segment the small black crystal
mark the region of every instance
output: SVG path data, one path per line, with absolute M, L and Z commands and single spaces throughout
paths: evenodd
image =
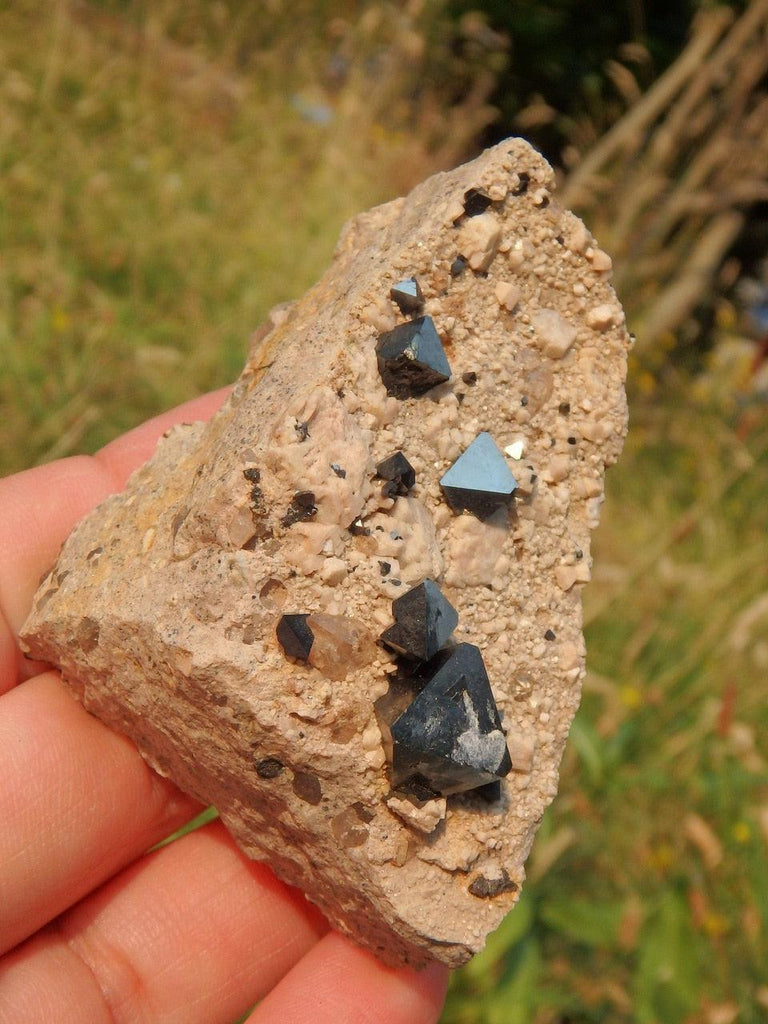
M 290 657 L 303 661 L 308 659 L 314 640 L 314 636 L 311 629 L 307 624 L 308 614 L 283 614 L 280 619 L 276 628 L 277 639 L 285 654 Z
M 336 476 L 343 479 L 346 478 L 346 470 L 336 463 L 333 463 L 329 465 L 331 469 Z
M 467 371 L 462 374 L 462 381 L 470 387 L 475 385 L 477 381 L 478 377 L 477 373 L 474 371 Z
M 256 767 L 257 774 L 264 779 L 272 779 L 281 774 L 284 769 L 284 765 L 277 758 L 271 757 L 261 759 L 257 762 Z
M 462 275 L 467 266 L 467 261 L 463 256 L 459 255 L 451 264 L 450 271 L 451 276 L 455 278 Z
M 477 788 L 504 777 L 512 766 L 498 712 L 480 651 L 473 645 L 460 643 L 448 656 L 408 707 L 391 726 L 392 750 L 392 783 L 394 788 L 407 788 L 409 780 L 416 776 L 430 788 L 447 795 Z
M 502 868 L 500 877 L 491 878 L 478 874 L 468 886 L 468 891 L 474 896 L 485 899 L 493 898 L 504 893 L 518 891 L 518 884 L 510 876 L 506 869 Z
M 397 305 L 403 314 L 408 314 L 418 312 L 424 306 L 424 297 L 418 282 L 414 276 L 394 284 L 390 291 L 390 297 Z
M 426 580 L 393 601 L 394 625 L 385 630 L 381 637 L 382 642 L 402 655 L 421 661 L 428 661 L 446 644 L 458 624 L 458 613 L 442 594 L 437 584 L 431 580 Z
M 307 520 L 314 517 L 317 512 L 317 507 L 315 503 L 315 494 L 310 491 L 301 491 L 295 493 L 291 502 L 281 522 L 284 527 L 289 527 L 297 522 Z
M 479 189 L 475 188 L 470 188 L 464 195 L 464 199 L 463 203 L 465 212 L 467 216 L 472 217 L 482 214 L 489 208 L 492 202 L 491 198 L 486 193 Z
M 405 495 L 412 489 L 416 481 L 415 471 L 408 460 L 402 452 L 397 451 L 377 464 L 376 471 L 376 476 L 388 482 L 387 496 Z
M 366 527 L 360 517 L 357 517 L 348 527 L 348 531 L 354 536 L 369 536 L 371 532 L 370 528 Z
M 433 387 L 448 380 L 452 373 L 443 347 L 431 317 L 425 316 L 407 322 L 379 336 L 376 345 L 376 350 L 379 372 L 389 394 L 400 399 L 421 395 Z
M 483 519 L 510 502 L 517 487 L 517 483 L 509 468 L 503 455 L 489 433 L 482 432 L 441 478 L 440 484 L 449 503 L 455 511 L 466 510 Z

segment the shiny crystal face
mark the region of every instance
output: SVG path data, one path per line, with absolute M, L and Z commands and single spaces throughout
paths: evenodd
M 442 594 L 434 581 L 426 580 L 393 602 L 394 625 L 385 630 L 381 638 L 384 643 L 399 654 L 415 660 L 428 661 L 446 644 L 458 624 L 458 613 Z
M 463 203 L 466 216 L 470 217 L 477 216 L 485 212 L 492 204 L 492 200 L 486 193 L 481 190 L 476 188 L 471 188 L 465 193 Z
M 454 511 L 467 510 L 483 520 L 499 508 L 510 503 L 518 485 L 503 455 L 489 433 L 483 431 L 441 478 L 440 484 L 447 499 Z
M 402 452 L 395 452 L 377 464 L 376 469 L 376 476 L 387 481 L 386 492 L 388 496 L 405 495 L 414 487 L 416 480 L 416 474 L 409 461 Z
M 512 765 L 500 719 L 480 651 L 472 644 L 460 644 L 449 652 L 412 702 L 391 726 L 392 750 L 392 783 L 394 788 L 424 787 L 443 795 L 463 792 L 492 783 L 508 774 Z
M 424 297 L 415 276 L 396 283 L 390 290 L 390 297 L 397 305 L 403 314 L 409 314 L 419 312 L 424 304 Z
M 419 396 L 438 384 L 450 379 L 451 369 L 431 316 L 424 316 L 399 325 L 392 330 L 379 335 L 376 345 L 376 352 L 379 371 L 387 391 L 391 396 L 401 399 Z
M 284 652 L 288 656 L 305 662 L 309 657 L 314 640 L 313 632 L 307 623 L 308 614 L 285 614 L 280 619 L 276 628 L 277 638 Z

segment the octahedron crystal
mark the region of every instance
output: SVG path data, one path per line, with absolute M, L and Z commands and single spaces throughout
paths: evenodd
M 412 659 L 428 661 L 446 644 L 458 624 L 458 613 L 441 592 L 437 584 L 431 580 L 426 580 L 393 602 L 394 625 L 385 630 L 381 637 L 383 642 L 398 653 Z
M 440 480 L 440 484 L 449 503 L 455 511 L 467 510 L 483 520 L 499 508 L 510 502 L 517 487 L 517 483 L 503 455 L 489 433 L 483 431 L 453 464 Z
M 512 765 L 498 711 L 479 649 L 472 644 L 461 644 L 452 650 L 413 701 L 391 726 L 392 750 L 392 788 L 408 788 L 412 780 L 444 795 L 471 790 L 502 778 L 510 772 Z
M 418 312 L 424 306 L 424 297 L 418 282 L 414 276 L 394 284 L 390 291 L 390 296 L 397 305 L 402 313 L 406 314 Z
M 398 451 L 389 456 L 377 464 L 376 471 L 376 476 L 388 482 L 387 492 L 389 496 L 404 495 L 415 485 L 416 479 L 415 471 L 408 460 L 402 452 Z
M 379 335 L 376 345 L 377 362 L 380 374 L 388 393 L 396 398 L 403 399 L 420 395 L 440 383 L 447 381 L 451 375 L 451 369 L 437 331 L 431 317 L 425 316 L 407 322 Z

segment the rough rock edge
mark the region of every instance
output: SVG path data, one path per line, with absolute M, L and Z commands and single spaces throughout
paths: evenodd
M 579 587 L 589 576 L 588 529 L 597 523 L 604 466 L 617 458 L 627 422 L 623 385 L 628 344 L 623 315 L 607 280 L 609 262 L 577 219 L 557 207 L 547 164 L 521 140 L 509 140 L 455 171 L 434 177 L 400 200 L 361 215 L 345 228 L 328 274 L 297 305 L 277 311 L 255 342 L 234 394 L 210 424 L 174 428 L 121 494 L 110 498 L 77 526 L 37 595 L 23 635 L 31 656 L 53 661 L 88 709 L 133 739 L 152 766 L 204 802 L 213 802 L 241 847 L 307 893 L 338 927 L 391 963 L 466 962 L 517 899 L 524 863 L 541 815 L 556 791 L 557 768 L 578 697 L 583 666 Z M 274 642 L 274 625 L 280 609 L 352 615 L 376 632 L 388 624 L 392 597 L 429 574 L 439 579 L 460 615 L 460 637 L 481 645 L 517 765 L 496 805 L 472 796 L 449 798 L 445 822 L 426 835 L 386 807 L 389 785 L 372 702 L 387 690 L 386 654 L 331 684 L 314 669 L 288 666 Z M 414 274 L 452 361 L 453 380 L 421 398 L 400 402 L 387 396 L 376 374 L 375 336 L 405 319 L 387 295 L 393 283 Z M 503 447 L 522 438 L 524 459 L 511 465 L 520 485 L 514 514 L 484 523 L 448 512 L 437 485 L 440 476 L 480 430 L 488 429 Z M 416 497 L 383 502 L 372 478 L 375 463 L 401 447 L 417 470 Z M 319 497 L 314 521 L 280 527 L 289 499 L 309 478 Z M 465 217 L 461 198 L 473 187 L 487 193 L 492 206 L 477 217 Z M 355 538 L 343 528 L 362 514 L 373 534 Z M 345 476 L 324 480 L 321 463 L 345 466 Z M 384 557 L 396 571 L 383 578 L 375 566 Z

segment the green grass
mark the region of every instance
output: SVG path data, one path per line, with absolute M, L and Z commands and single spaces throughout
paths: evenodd
M 455 162 L 488 117 L 482 86 L 449 110 L 436 97 L 451 97 L 448 80 L 466 81 L 474 69 L 455 60 L 435 2 L 420 16 L 419 29 L 435 37 L 433 49 L 409 54 L 416 26 L 384 3 L 359 23 L 329 20 L 311 0 L 300 0 L 263 18 L 255 4 L 114 3 L 70 6 L 63 0 L 47 5 L 19 0 L 0 9 L 0 379 L 0 473 L 97 445 L 151 414 L 235 378 L 243 364 L 248 338 L 272 306 L 300 295 L 325 269 L 342 224 L 354 213 L 398 194 L 438 168 Z M 343 62 L 344 79 L 328 83 L 334 59 Z M 316 106 L 330 119 L 326 124 L 312 120 Z
M 340 227 L 352 213 L 392 195 L 393 184 L 340 148 L 341 122 L 327 127 L 308 122 L 292 107 L 289 82 L 241 75 L 164 39 L 136 42 L 132 22 L 87 23 L 69 18 L 61 1 L 54 16 L 33 4 L 17 3 L 0 11 L 0 153 L 0 404 L 0 472 L 97 445 L 158 410 L 233 379 L 243 364 L 248 337 L 272 306 L 301 294 L 326 266 Z
M 454 158 L 486 116 L 479 105 L 467 109 L 453 149 L 446 144 L 456 116 L 422 101 L 420 138 L 406 130 L 416 115 L 403 99 L 399 123 L 382 116 L 390 95 L 411 89 L 410 64 L 400 61 L 374 97 L 366 87 L 362 63 L 339 92 L 321 88 L 311 64 L 327 60 L 332 42 L 307 43 L 303 63 L 285 58 L 291 18 L 268 25 L 272 38 L 259 37 L 235 5 L 184 5 L 168 0 L 148 13 L 138 4 L 100 4 L 85 20 L 68 17 L 65 6 L 17 2 L 0 9 L 0 472 L 96 447 L 148 415 L 237 376 L 250 334 L 273 304 L 300 294 L 324 268 L 343 219 Z M 768 425 L 763 408 L 739 422 L 696 404 L 683 387 L 676 396 L 637 400 L 626 455 L 610 474 L 603 523 L 596 539 L 594 580 L 585 591 L 589 669 L 584 696 L 566 755 L 561 793 L 541 827 L 521 904 L 454 983 L 442 1024 L 582 1024 L 638 1021 L 642 1024 L 753 1024 L 768 1016 L 768 717 L 764 680 L 768 666 L 768 574 L 765 511 L 768 494 Z M 293 92 L 332 103 L 333 121 L 325 126 L 306 119 L 291 100 Z M 398 56 L 401 39 L 369 25 L 369 51 L 378 37 Z

